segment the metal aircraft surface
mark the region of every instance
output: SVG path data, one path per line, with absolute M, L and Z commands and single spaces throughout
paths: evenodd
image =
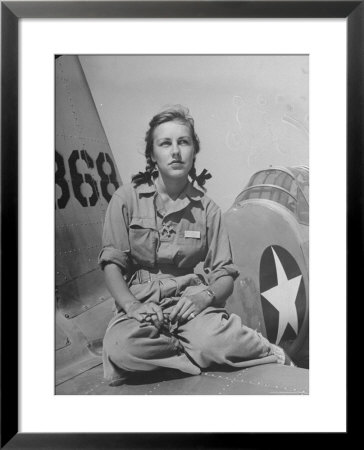
M 122 183 L 95 105 L 79 60 L 77 56 L 61 56 L 56 58 L 56 161 L 55 168 L 56 272 L 55 276 L 56 300 L 55 342 L 56 364 L 56 394 L 101 394 L 106 395 L 125 394 L 308 394 L 308 370 L 273 364 L 235 371 L 216 368 L 196 377 L 177 372 L 163 371 L 145 377 L 135 377 L 132 383 L 111 388 L 103 378 L 101 353 L 103 336 L 109 321 L 113 315 L 113 301 L 105 286 L 102 273 L 97 266 L 97 256 L 101 246 L 102 226 L 106 209 L 113 192 Z M 243 192 L 225 216 L 231 238 L 234 260 L 241 270 L 233 295 L 227 302 L 228 309 L 239 314 L 248 325 L 261 330 L 263 334 L 280 341 L 292 355 L 302 347 L 301 341 L 306 341 L 305 334 L 308 311 L 306 300 L 308 273 L 304 268 L 305 256 L 299 257 L 293 248 L 299 248 L 301 236 L 295 218 L 282 215 L 281 222 L 291 225 L 274 232 L 269 241 L 266 228 L 260 240 L 257 225 L 260 213 L 263 221 L 268 221 L 268 211 L 278 211 L 276 207 L 253 207 L 253 217 L 257 217 L 255 227 L 249 218 L 254 235 L 246 235 L 249 229 L 238 220 L 247 208 L 252 208 L 253 199 L 242 198 Z M 282 282 L 284 269 L 291 293 L 299 283 L 298 293 L 300 308 L 296 323 L 293 315 L 275 302 L 273 278 Z M 257 246 L 256 250 L 250 245 L 243 250 L 243 239 L 252 242 L 253 236 Z M 275 307 L 279 314 L 278 329 L 273 307 L 269 309 L 269 303 Z M 249 264 L 248 255 L 255 258 L 253 264 Z M 309 249 L 302 244 L 302 253 Z M 298 198 L 293 192 L 289 199 Z M 276 276 L 270 273 L 276 267 Z M 291 262 L 294 257 L 297 267 Z M 273 316 L 275 325 L 270 325 Z M 255 192 L 248 187 L 249 194 Z
M 224 215 L 230 239 L 234 263 L 239 267 L 241 273 L 234 286 L 234 291 L 227 304 L 228 308 L 242 317 L 244 323 L 261 332 L 271 341 L 283 347 L 298 366 L 308 368 L 308 336 L 309 226 L 309 169 L 305 166 L 291 168 L 277 167 L 259 171 L 252 176 L 246 187 L 238 196 L 233 205 Z
M 79 371 L 99 363 L 100 345 L 108 322 L 112 316 L 112 301 L 103 281 L 103 275 L 97 266 L 97 258 L 101 245 L 101 236 L 105 212 L 113 192 L 122 183 L 80 63 L 77 55 L 56 58 L 56 137 L 55 141 L 56 227 L 56 331 L 55 335 L 56 349 L 57 384 L 67 379 Z

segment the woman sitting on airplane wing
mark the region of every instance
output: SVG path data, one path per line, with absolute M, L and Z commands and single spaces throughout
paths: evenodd
M 214 363 L 239 368 L 268 363 L 290 364 L 289 358 L 281 348 L 272 344 L 259 333 L 243 325 L 239 316 L 227 312 L 224 308 L 225 302 L 232 292 L 234 279 L 240 274 L 232 262 L 228 236 L 222 222 L 220 208 L 205 194 L 204 183 L 211 175 L 205 170 L 197 177 L 195 167 L 195 160 L 201 146 L 194 128 L 194 122 L 185 107 L 177 106 L 165 110 L 153 117 L 146 135 L 146 170 L 134 176 L 131 184 L 121 186 L 113 195 L 106 214 L 103 235 L 103 246 L 98 261 L 104 272 L 107 286 L 116 303 L 117 313 L 108 326 L 104 339 L 103 353 L 104 373 L 111 385 L 122 384 L 132 373 L 163 368 L 170 368 L 197 375 Z M 205 276 L 195 274 L 194 269 L 199 262 L 203 262 Z

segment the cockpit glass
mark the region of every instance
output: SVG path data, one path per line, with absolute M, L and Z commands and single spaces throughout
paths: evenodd
M 309 225 L 309 206 L 304 196 L 300 190 L 299 189 L 298 196 L 298 208 L 297 212 L 298 220 L 301 224 Z
M 278 188 L 276 188 L 269 186 L 258 186 L 247 190 L 241 194 L 240 198 L 238 199 L 238 203 L 246 200 L 257 199 L 265 199 L 275 201 L 288 209 L 295 214 L 297 206 L 295 199 L 291 197 L 288 193 L 284 192 Z M 277 194 L 279 194 L 279 198 L 280 199 L 276 200 Z
M 296 178 L 296 180 L 306 199 L 308 203 L 309 201 L 309 171 L 302 168 L 293 168 L 291 169 Z
M 267 176 L 266 171 L 262 171 L 260 172 L 259 172 L 252 177 L 248 185 L 249 186 L 257 185 L 259 184 L 263 184 L 266 177 Z
M 309 221 L 308 191 L 309 187 L 309 177 L 308 170 L 302 167 L 291 169 L 293 176 L 285 171 L 280 169 L 270 169 L 259 172 L 253 175 L 245 191 L 243 191 L 237 199 L 237 203 L 247 200 L 254 199 L 265 199 L 273 201 L 280 204 L 295 214 L 300 223 L 308 225 Z

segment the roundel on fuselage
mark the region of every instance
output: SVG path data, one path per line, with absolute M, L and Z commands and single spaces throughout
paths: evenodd
M 299 267 L 293 256 L 286 250 L 282 247 L 273 245 L 266 248 L 262 255 L 260 263 L 260 291 L 262 307 L 267 336 L 270 341 L 283 347 L 289 352 L 291 346 L 298 339 L 304 321 L 306 310 L 306 291 L 303 276 Z

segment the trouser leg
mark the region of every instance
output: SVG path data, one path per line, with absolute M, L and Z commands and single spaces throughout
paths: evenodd
M 179 327 L 178 336 L 186 352 L 201 368 L 207 368 L 213 363 L 228 365 L 232 367 L 241 368 L 268 363 L 276 363 L 277 359 L 272 350 L 268 341 L 258 333 L 250 328 L 243 325 L 239 316 L 233 314 L 229 315 L 226 311 L 220 308 L 209 307 L 193 319 L 184 325 Z
M 198 374 L 201 372 L 199 368 L 191 362 L 189 358 L 184 354 L 178 341 L 175 337 L 166 335 L 158 331 L 154 325 L 147 323 L 140 323 L 136 319 L 130 318 L 119 322 L 110 327 L 105 334 L 103 350 L 104 374 L 108 380 L 112 380 L 121 379 L 131 372 L 140 371 L 151 371 L 161 367 L 168 368 L 177 369 L 190 374 Z

